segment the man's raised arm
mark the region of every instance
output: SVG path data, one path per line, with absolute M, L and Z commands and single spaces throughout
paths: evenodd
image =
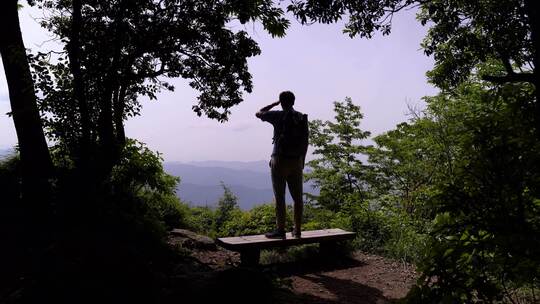
M 274 107 L 280 104 L 280 101 L 277 101 L 273 103 L 262 108 L 255 114 L 257 118 L 261 118 L 262 115 L 267 112 Z

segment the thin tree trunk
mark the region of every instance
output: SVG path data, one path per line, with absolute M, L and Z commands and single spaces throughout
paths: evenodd
M 68 53 L 71 72 L 73 76 L 73 95 L 74 99 L 77 104 L 81 119 L 81 132 L 80 143 L 78 148 L 79 166 L 79 170 L 81 168 L 84 176 L 88 173 L 91 151 L 91 144 L 90 121 L 88 107 L 84 85 L 84 81 L 81 69 L 80 56 L 81 56 L 80 35 L 82 27 L 82 17 L 81 13 L 82 5 L 81 0 L 72 0 L 71 36 L 68 46 Z
M 112 81 L 111 77 L 106 77 L 103 86 L 103 93 L 101 98 L 100 107 L 101 107 L 99 115 L 99 129 L 100 153 L 101 157 L 100 162 L 100 179 L 109 174 L 115 162 L 115 151 L 116 149 L 115 144 L 112 109 L 113 90 L 110 81 Z
M 538 7 L 536 1 L 532 0 L 525 0 L 525 8 L 527 12 L 529 24 L 531 32 L 531 38 L 533 42 L 533 53 L 534 55 L 533 60 L 534 70 L 533 72 L 535 76 L 534 81 L 536 100 L 535 108 L 536 112 L 536 120 L 537 134 L 540 134 L 540 92 L 539 88 L 540 84 L 540 76 L 539 78 L 536 72 L 536 69 L 540 63 L 540 36 L 538 32 L 538 29 L 540 26 L 538 19 Z
M 38 205 L 38 200 L 45 198 L 49 189 L 48 180 L 52 175 L 53 167 L 43 130 L 36 100 L 35 92 L 20 28 L 18 14 L 17 0 L 1 0 L 0 5 L 0 26 L 2 33 L 0 40 L 0 51 L 8 85 L 11 108 L 18 141 L 22 167 L 22 191 L 24 200 Z
M 123 124 L 124 112 L 126 92 L 126 85 L 121 85 L 118 90 L 117 95 L 115 99 L 114 110 L 114 120 L 115 124 L 116 134 L 117 141 L 120 147 L 123 148 L 126 142 L 124 126 Z
M 103 95 L 100 106 L 101 106 L 99 121 L 100 119 L 100 140 L 102 152 L 102 170 L 101 174 L 105 176 L 109 174 L 113 166 L 118 162 L 119 156 L 119 145 L 117 141 L 117 138 L 114 133 L 114 124 L 113 109 L 115 96 L 114 92 L 119 89 L 118 75 L 119 63 L 121 57 L 120 26 L 121 15 L 115 22 L 113 34 L 115 38 L 114 42 L 110 68 L 108 70 L 105 75 L 102 88 L 103 88 Z

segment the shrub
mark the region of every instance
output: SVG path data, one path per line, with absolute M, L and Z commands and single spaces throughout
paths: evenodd
M 185 218 L 185 228 L 192 230 L 199 233 L 204 234 L 210 237 L 216 237 L 215 224 L 215 211 L 209 207 L 195 206 L 197 207 L 189 207 L 186 220 Z
M 114 192 L 126 197 L 132 197 L 136 203 L 143 204 L 139 207 L 144 209 L 143 213 L 148 213 L 143 216 L 149 218 L 153 217 L 156 222 L 155 225 L 162 225 L 164 229 L 169 230 L 175 227 L 180 227 L 186 225 L 187 208 L 181 204 L 180 200 L 176 197 L 176 187 L 179 181 L 178 177 L 171 176 L 164 171 L 160 154 L 150 150 L 143 144 L 134 140 L 129 139 L 123 151 L 120 163 L 113 168 L 111 176 L 111 184 Z

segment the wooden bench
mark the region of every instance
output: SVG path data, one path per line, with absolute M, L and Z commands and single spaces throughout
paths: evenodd
M 337 229 L 329 229 L 306 231 L 302 231 L 302 238 L 295 238 L 288 232 L 285 239 L 273 239 L 267 238 L 263 235 L 255 235 L 220 238 L 217 239 L 217 244 L 226 249 L 233 251 L 240 252 L 241 258 L 241 264 L 245 266 L 251 266 L 259 264 L 260 250 L 278 247 L 285 247 L 304 244 L 319 243 L 321 252 L 327 252 L 336 247 L 336 243 L 340 241 L 349 240 L 355 237 L 355 233 L 335 228 Z

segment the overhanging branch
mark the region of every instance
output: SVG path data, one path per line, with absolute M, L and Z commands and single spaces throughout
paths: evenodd
M 494 76 L 488 75 L 482 76 L 483 80 L 499 84 L 505 83 L 518 82 L 525 82 L 534 83 L 537 76 L 535 73 L 513 73 L 502 76 Z

